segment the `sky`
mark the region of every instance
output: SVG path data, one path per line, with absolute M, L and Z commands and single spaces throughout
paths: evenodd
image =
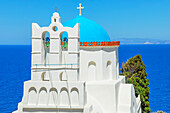
M 0 35 L 1 42 L 0 40 L 0 45 L 30 45 L 31 43 L 32 27 L 32 23 L 38 23 L 41 27 L 45 26 L 49 26 L 51 21 L 51 17 L 54 11 L 55 6 L 59 7 L 58 8 L 62 23 L 74 18 L 80 13 L 77 9 L 80 2 L 86 8 L 82 12 L 83 16 L 96 22 L 102 26 L 108 33 L 112 41 L 125 39 L 139 40 L 143 39 L 150 40 L 148 39 L 155 40 L 170 40 L 170 0 L 2 0 L 0 4 L 0 30 L 1 36 Z

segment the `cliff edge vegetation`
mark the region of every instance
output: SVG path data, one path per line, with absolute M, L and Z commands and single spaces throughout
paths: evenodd
M 149 85 L 149 79 L 147 79 L 146 67 L 143 63 L 141 56 L 142 55 L 137 55 L 129 59 L 125 62 L 123 62 L 121 70 L 121 75 L 125 76 L 126 78 L 126 83 L 132 83 L 134 86 L 135 91 L 135 95 L 137 98 L 139 94 L 140 95 L 141 101 L 141 103 L 142 113 L 150 113 L 149 99 L 150 90 Z

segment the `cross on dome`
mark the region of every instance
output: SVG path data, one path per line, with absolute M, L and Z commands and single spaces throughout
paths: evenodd
M 55 5 L 55 8 L 53 10 L 56 12 L 59 10 Z
M 82 13 L 81 15 L 81 10 L 85 8 L 80 6 L 83 4 L 79 3 L 79 7 L 76 8 L 80 10 L 80 14 L 79 14 L 81 17 Z

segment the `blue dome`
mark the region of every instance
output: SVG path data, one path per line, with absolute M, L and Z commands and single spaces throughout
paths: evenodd
M 73 27 L 77 24 L 75 23 L 80 23 L 80 42 L 94 42 L 98 41 L 99 42 L 110 41 L 109 35 L 107 33 L 104 28 L 95 22 L 86 18 L 83 16 L 77 16 L 77 17 L 64 23 L 63 26 L 68 27 Z

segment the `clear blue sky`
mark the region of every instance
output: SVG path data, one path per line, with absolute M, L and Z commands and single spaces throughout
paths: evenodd
M 82 3 L 85 8 L 82 13 L 87 18 L 95 21 L 104 27 L 108 33 L 112 40 L 122 38 L 136 38 L 155 39 L 170 40 L 170 0 L 3 0 L 0 4 L 0 37 L 1 39 L 0 44 L 31 44 L 31 26 L 33 22 L 37 23 L 41 26 L 47 26 L 50 24 L 52 13 L 54 12 L 53 8 L 56 6 L 58 7 L 62 22 L 72 19 L 79 13 L 76 8 L 80 2 Z

